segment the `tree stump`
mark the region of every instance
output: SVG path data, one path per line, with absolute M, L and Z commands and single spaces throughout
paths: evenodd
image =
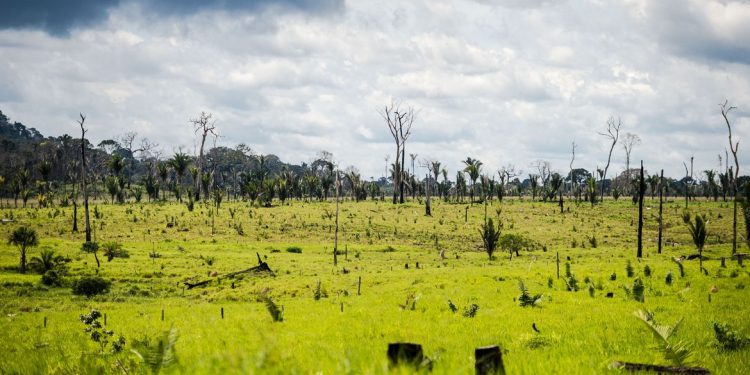
M 424 357 L 421 344 L 412 343 L 389 343 L 387 353 L 389 360 L 391 366 L 405 365 L 418 366 L 422 363 Z
M 609 292 L 606 294 L 606 298 L 613 298 L 614 295 L 613 292 Z
M 477 348 L 475 350 L 475 369 L 477 375 L 482 375 L 495 374 L 504 375 L 505 373 L 504 366 L 502 360 L 502 355 L 499 346 L 489 346 Z
M 739 266 L 743 266 L 743 262 L 744 258 L 748 255 L 745 253 L 737 253 L 733 255 L 737 260 Z
M 726 259 L 725 257 L 721 257 L 721 266 L 722 268 L 726 268 L 725 259 Z

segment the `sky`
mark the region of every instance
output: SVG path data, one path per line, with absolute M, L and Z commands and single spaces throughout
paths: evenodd
M 220 136 L 215 144 L 230 147 L 244 142 L 258 153 L 275 154 L 288 163 L 310 162 L 320 150 L 330 151 L 341 166 L 356 165 L 364 178 L 383 176 L 387 154 L 394 160 L 395 144 L 380 113 L 392 101 L 415 110 L 416 118 L 405 152 L 417 154 L 417 173 L 426 173 L 419 162 L 439 160 L 453 177 L 468 156 L 482 160 L 485 174 L 510 164 L 527 175 L 539 160 L 549 161 L 553 170 L 568 173 L 573 141 L 577 146 L 573 167 L 591 170 L 605 165 L 610 144 L 603 135 L 609 117 L 620 118 L 624 133 L 638 134 L 642 142 L 632 150 L 631 166 L 643 160 L 648 172 L 684 177 L 683 163 L 694 157 L 696 178 L 704 169 L 718 169 L 729 143 L 719 104 L 729 101 L 735 140 L 739 140 L 740 174 L 750 173 L 750 93 L 750 2 L 722 0 L 555 0 L 377 1 L 310 0 L 208 1 L 192 0 L 0 1 L 0 109 L 8 116 L 47 135 L 78 134 L 77 114 L 85 113 L 93 143 L 132 131 L 159 144 L 165 157 L 181 148 L 193 153 L 196 136 L 189 122 L 203 111 L 213 113 Z M 620 143 L 614 148 L 610 175 L 625 170 L 625 151 Z

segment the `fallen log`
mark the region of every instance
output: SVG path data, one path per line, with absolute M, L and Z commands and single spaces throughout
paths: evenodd
M 221 277 L 229 278 L 233 278 L 237 275 L 245 273 L 267 273 L 273 276 L 274 272 L 272 271 L 267 263 L 263 261 L 258 253 L 256 253 L 258 259 L 259 265 L 244 270 L 232 272 L 218 277 L 217 276 L 216 280 L 223 278 Z M 187 289 L 191 289 L 200 286 L 207 285 L 215 279 L 211 279 L 193 283 L 188 281 L 183 282 Z
M 705 368 L 697 367 L 671 366 L 655 365 L 651 364 L 635 363 L 615 361 L 611 365 L 611 367 L 625 370 L 632 373 L 641 371 L 662 373 L 685 374 L 710 374 L 709 370 Z

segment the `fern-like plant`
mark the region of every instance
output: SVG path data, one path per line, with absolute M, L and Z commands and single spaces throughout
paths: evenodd
M 269 296 L 264 295 L 260 298 L 265 304 L 274 322 L 283 322 L 283 312 L 273 301 Z
M 494 251 L 497 247 L 499 240 L 500 234 L 500 226 L 495 227 L 492 218 L 488 218 L 487 220 L 480 230 L 480 234 L 482 238 L 484 248 L 487 253 L 490 261 L 492 260 Z
M 534 306 L 541 300 L 542 296 L 541 294 L 530 295 L 528 291 L 523 282 L 523 281 L 519 280 L 518 285 L 519 290 L 521 294 L 518 298 L 519 304 L 521 307 Z
M 693 351 L 689 344 L 679 340 L 675 340 L 673 337 L 682 323 L 682 319 L 676 322 L 673 326 L 661 325 L 657 323 L 652 312 L 639 310 L 634 313 L 650 330 L 657 342 L 655 348 L 662 352 L 666 360 L 677 366 L 684 366 L 690 362 L 690 358 L 693 354 Z
M 152 374 L 157 374 L 161 371 L 170 369 L 178 364 L 175 348 L 175 344 L 178 338 L 178 332 L 176 328 L 172 327 L 169 331 L 164 331 L 158 339 L 153 342 L 147 337 L 142 340 L 134 341 L 131 351 L 150 369 Z

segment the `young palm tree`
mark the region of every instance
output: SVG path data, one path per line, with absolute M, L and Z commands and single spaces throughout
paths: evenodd
M 499 225 L 495 227 L 492 218 L 488 218 L 482 226 L 480 233 L 482 237 L 483 243 L 484 248 L 487 253 L 490 261 L 492 259 L 493 254 L 497 246 L 500 235 L 500 229 Z
M 163 186 L 162 195 L 162 200 L 166 200 L 165 193 L 167 189 L 167 180 L 169 172 L 168 167 L 168 163 L 163 162 L 159 162 L 157 165 L 157 172 L 161 181 Z
M 22 226 L 13 231 L 8 238 L 8 244 L 17 246 L 20 252 L 20 261 L 19 270 L 22 274 L 26 272 L 26 252 L 28 248 L 38 246 L 38 239 L 36 231 L 26 226 Z
M 462 162 L 466 165 L 464 171 L 469 174 L 469 176 L 472 182 L 471 191 L 470 198 L 471 196 L 471 204 L 474 200 L 475 188 L 476 182 L 480 175 L 481 171 L 482 162 L 476 159 L 470 157 L 466 157 L 468 158 Z
M 692 238 L 695 245 L 698 250 L 699 256 L 700 265 L 700 269 L 703 269 L 702 264 L 703 256 L 702 258 L 702 253 L 707 237 L 707 229 L 706 225 L 707 221 L 705 215 L 696 215 L 693 222 L 691 219 L 691 215 L 688 211 L 683 214 L 683 220 L 687 225 Z
M 47 271 L 54 269 L 57 265 L 64 262 L 63 257 L 59 255 L 56 255 L 54 251 L 49 249 L 43 249 L 38 257 L 33 257 L 29 260 L 28 264 L 29 268 L 41 274 L 43 274 Z
M 180 188 L 182 178 L 187 170 L 190 163 L 190 159 L 188 155 L 181 152 L 177 152 L 169 161 L 169 165 L 172 167 L 176 174 L 176 190 Z

